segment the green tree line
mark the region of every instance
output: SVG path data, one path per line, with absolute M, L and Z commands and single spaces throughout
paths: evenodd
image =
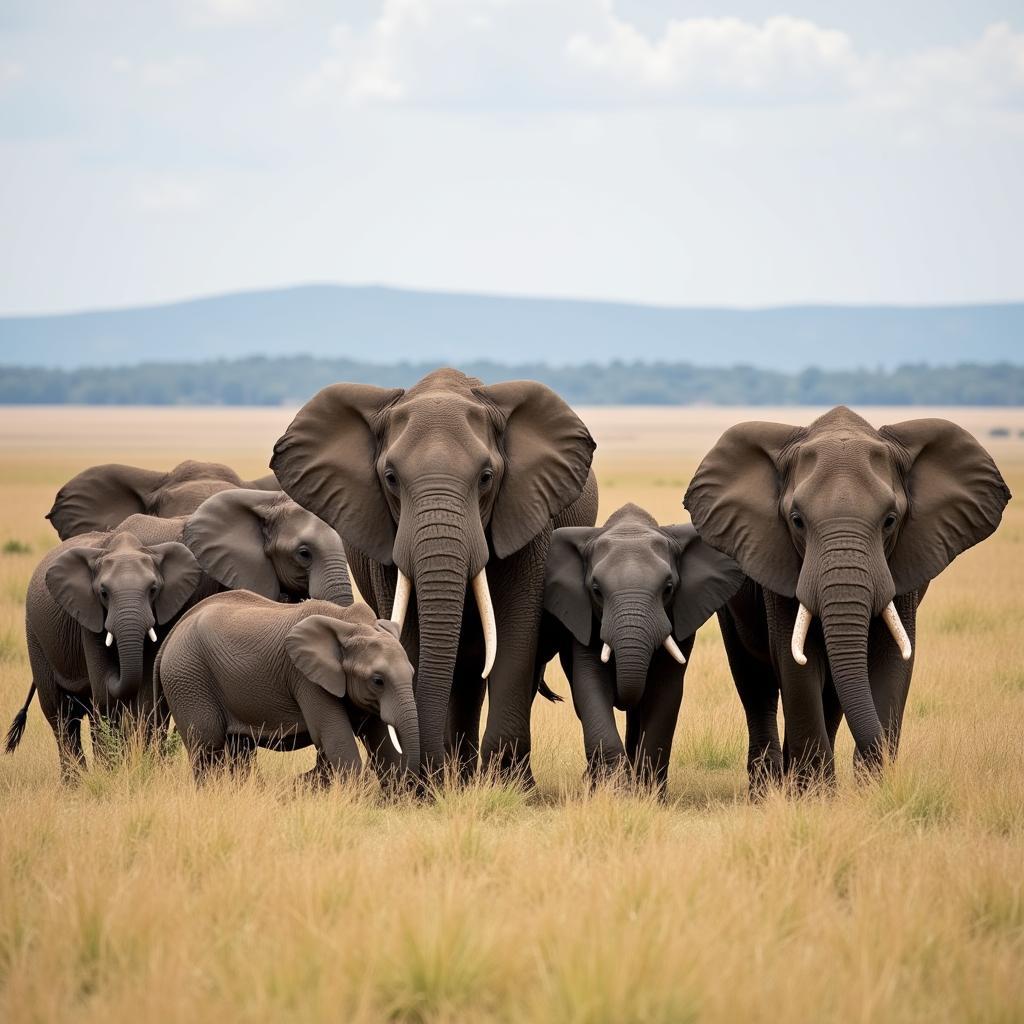
M 712 368 L 682 363 L 625 361 L 562 367 L 539 364 L 508 365 L 482 361 L 460 366 L 463 370 L 488 382 L 521 378 L 540 379 L 575 404 L 740 405 L 792 404 L 947 405 L 1019 406 L 1024 403 L 1024 366 L 1010 364 L 949 366 L 909 365 L 890 370 L 826 371 L 812 368 L 793 375 L 747 366 Z M 71 370 L 0 366 L 0 404 L 175 405 L 272 405 L 300 403 L 323 386 L 343 379 L 385 386 L 410 386 L 436 365 L 402 362 L 384 366 L 346 359 L 297 357 L 257 357 L 196 363 L 155 362 L 125 367 L 92 367 Z

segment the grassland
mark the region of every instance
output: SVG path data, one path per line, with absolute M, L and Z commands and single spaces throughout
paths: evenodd
M 310 762 L 308 754 L 261 754 L 259 778 L 195 791 L 182 755 L 163 765 L 136 751 L 119 770 L 92 770 L 75 790 L 59 788 L 52 737 L 35 706 L 21 750 L 0 762 L 0 1020 L 495 1021 L 631 1022 L 744 1021 L 1021 1021 L 1024 1017 L 1024 509 L 1017 501 L 994 538 L 959 559 L 930 590 L 920 616 L 919 653 L 900 762 L 872 785 L 852 778 L 850 736 L 841 734 L 837 793 L 748 805 L 745 795 L 743 722 L 714 622 L 701 631 L 689 675 L 667 802 L 583 786 L 580 730 L 569 705 L 538 705 L 534 716 L 536 793 L 483 783 L 444 793 L 434 803 L 384 802 L 370 783 L 315 795 L 294 793 L 290 779 Z M 0 713 L 5 727 L 29 686 L 22 625 L 24 588 L 36 560 L 55 539 L 42 517 L 59 482 L 88 464 L 117 460 L 163 468 L 184 457 L 219 457 L 251 476 L 263 471 L 269 446 L 288 420 L 288 410 L 0 409 Z M 680 495 L 702 452 L 729 422 L 752 415 L 743 410 L 602 410 L 584 413 L 598 439 L 603 517 L 629 499 L 642 503 L 666 523 L 681 518 Z M 961 410 L 950 413 L 988 442 L 1014 491 L 1024 491 L 1024 413 Z M 754 417 L 806 421 L 809 410 L 761 410 Z M 905 417 L 906 411 L 870 411 L 876 424 Z M 988 441 L 991 426 L 1010 426 L 1013 438 Z M 565 682 L 553 667 L 548 678 L 564 692 Z

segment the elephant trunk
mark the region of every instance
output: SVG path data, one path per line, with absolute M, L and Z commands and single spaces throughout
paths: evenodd
M 388 722 L 396 731 L 401 748 L 403 771 L 415 773 L 419 770 L 421 752 L 420 747 L 418 714 L 416 703 L 410 694 L 408 698 L 400 703 L 388 716 Z
M 118 671 L 107 676 L 108 697 L 119 700 L 129 699 L 139 692 L 142 682 L 144 670 L 144 648 L 147 636 L 152 629 L 155 621 L 147 601 L 140 594 L 115 601 L 108 610 L 105 627 L 116 645 Z
M 657 649 L 662 646 L 666 635 L 670 635 L 670 625 L 662 607 L 653 603 L 648 595 L 621 593 L 606 604 L 602 618 L 602 639 L 611 649 L 614 655 L 616 676 L 616 706 L 621 709 L 633 708 L 643 697 L 652 658 Z
M 843 532 L 828 539 L 821 556 L 822 567 L 818 581 L 818 604 L 827 653 L 833 679 L 842 709 L 853 735 L 858 753 L 866 763 L 878 764 L 883 746 L 883 733 L 871 690 L 868 667 L 868 635 L 878 599 L 876 582 L 871 571 L 873 560 L 867 542 L 854 533 Z
M 329 601 L 341 606 L 348 606 L 354 603 L 347 561 L 342 551 L 336 554 L 328 556 L 316 564 L 310 574 L 309 583 L 309 594 L 311 598 Z

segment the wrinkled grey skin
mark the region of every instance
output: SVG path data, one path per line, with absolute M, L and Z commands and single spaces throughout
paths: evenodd
M 872 767 L 896 752 L 914 660 L 905 661 L 879 615 L 892 600 L 913 644 L 917 608 L 929 583 L 955 556 L 995 531 L 1010 494 L 992 459 L 970 434 L 946 419 L 918 419 L 876 429 L 846 407 L 837 407 L 806 427 L 754 422 L 731 427 L 704 459 L 686 493 L 685 504 L 704 541 L 735 558 L 750 579 L 719 615 L 735 682 L 746 712 L 750 739 L 748 770 L 753 791 L 790 770 L 800 782 L 832 774 L 835 734 L 844 713 L 854 737 L 859 762 Z M 799 602 L 815 615 L 805 648 L 808 664 L 799 666 L 789 650 Z M 786 727 L 785 744 L 780 746 L 775 711 L 781 693 Z
M 545 610 L 561 624 L 559 653 L 571 687 L 575 709 L 582 725 L 588 765 L 592 778 L 628 765 L 641 781 L 665 788 L 674 732 L 683 695 L 683 682 L 697 630 L 740 586 L 745 576 L 733 560 L 702 543 L 691 525 L 660 527 L 652 515 L 630 503 L 613 514 L 603 527 L 557 529 L 552 536 L 545 583 Z M 682 666 L 663 648 L 667 637 L 672 637 L 688 660 Z M 616 708 L 626 711 L 626 743 L 621 740 L 613 713 Z M 613 650 L 608 663 L 601 663 L 601 651 L 605 643 Z
M 300 601 L 311 597 L 349 606 L 353 599 L 346 557 L 341 540 L 331 527 L 280 492 L 231 488 L 209 498 L 190 516 L 165 519 L 146 515 L 132 515 L 116 529 L 133 532 L 145 542 L 180 541 L 191 550 L 210 580 L 196 600 L 222 589 L 248 590 L 275 601 Z
M 502 771 L 521 774 L 529 782 L 530 712 L 535 689 L 537 644 L 542 605 L 544 566 L 553 526 L 594 524 L 598 492 L 590 468 L 594 443 L 584 424 L 553 391 L 533 381 L 514 381 L 488 386 L 451 368 L 431 373 L 409 390 L 345 383 L 325 388 L 305 404 L 276 446 L 271 466 L 287 494 L 333 526 L 343 538 L 359 591 L 379 614 L 392 614 L 398 567 L 412 582 L 414 591 L 402 637 L 415 667 L 424 773 L 439 769 L 446 754 L 457 757 L 463 775 L 475 770 L 479 753 Z M 479 724 L 484 692 L 482 627 L 467 583 L 485 566 L 496 620 L 498 654 L 487 684 L 489 712 L 481 750 Z
M 188 460 L 167 473 L 118 464 L 107 464 L 91 467 L 75 476 L 60 488 L 47 518 L 64 541 L 79 534 L 113 529 L 130 516 L 140 514 L 169 518 L 192 514 L 211 495 L 233 488 L 242 488 L 275 491 L 280 490 L 276 478 L 271 474 L 251 482 L 243 481 L 234 470 L 223 464 Z
M 27 709 L 37 689 L 41 708 L 57 739 L 62 777 L 67 781 L 84 765 L 80 728 L 83 716 L 108 718 L 116 725 L 127 710 L 137 717 L 148 717 L 152 709 L 151 673 L 156 649 L 176 616 L 195 593 L 203 574 L 189 549 L 175 542 L 145 545 L 131 533 L 90 533 L 64 542 L 45 556 L 31 578 L 26 599 L 26 634 L 33 681 L 25 704 L 8 733 L 7 751 L 14 751 L 24 729 Z M 156 644 L 147 637 L 150 628 L 158 634 Z M 108 630 L 115 639 L 109 647 L 104 641 Z
M 391 746 L 386 726 L 394 726 L 403 750 L 400 766 L 405 770 L 419 762 L 418 722 L 413 692 L 413 670 L 392 623 L 381 620 L 363 603 L 343 609 L 328 602 L 311 600 L 298 605 L 282 605 L 243 591 L 214 595 L 184 615 L 157 657 L 156 686 L 166 700 L 190 755 L 197 781 L 226 760 L 235 768 L 250 766 L 257 746 L 289 751 L 314 744 L 318 757 L 309 781 L 325 783 L 337 774 L 358 771 L 362 766 L 355 735 L 362 737 L 374 762 L 381 747 Z

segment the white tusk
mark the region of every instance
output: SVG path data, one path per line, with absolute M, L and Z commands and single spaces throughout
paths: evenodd
M 791 653 L 797 664 L 803 666 L 807 664 L 807 658 L 804 652 L 804 646 L 813 615 L 802 603 L 800 603 L 793 631 L 791 643 Z
M 113 634 L 109 631 L 107 631 L 105 641 L 105 646 L 109 648 L 113 644 L 114 640 Z
M 484 567 L 479 572 L 472 580 L 472 588 L 478 608 L 484 635 L 485 645 L 485 662 L 481 678 L 488 678 L 493 668 L 497 650 L 497 634 L 495 618 Z
M 391 620 L 397 624 L 401 633 L 403 627 L 412 590 L 411 580 L 399 569 L 396 589 Z
M 389 724 L 387 727 L 389 736 L 394 747 L 399 754 L 403 753 L 402 748 L 399 741 L 397 732 L 393 725 Z
M 686 660 L 685 656 L 679 648 L 673 636 L 670 633 L 666 638 L 663 646 L 674 659 L 681 665 L 686 665 Z
M 882 617 L 892 635 L 900 649 L 902 658 L 905 662 L 912 657 L 912 645 L 893 602 L 890 602 L 882 613 Z
M 151 626 L 148 632 L 148 635 L 151 641 L 157 642 L 157 635 L 154 628 Z
M 606 642 L 602 648 L 600 657 L 603 664 L 609 661 L 612 654 L 612 649 Z

